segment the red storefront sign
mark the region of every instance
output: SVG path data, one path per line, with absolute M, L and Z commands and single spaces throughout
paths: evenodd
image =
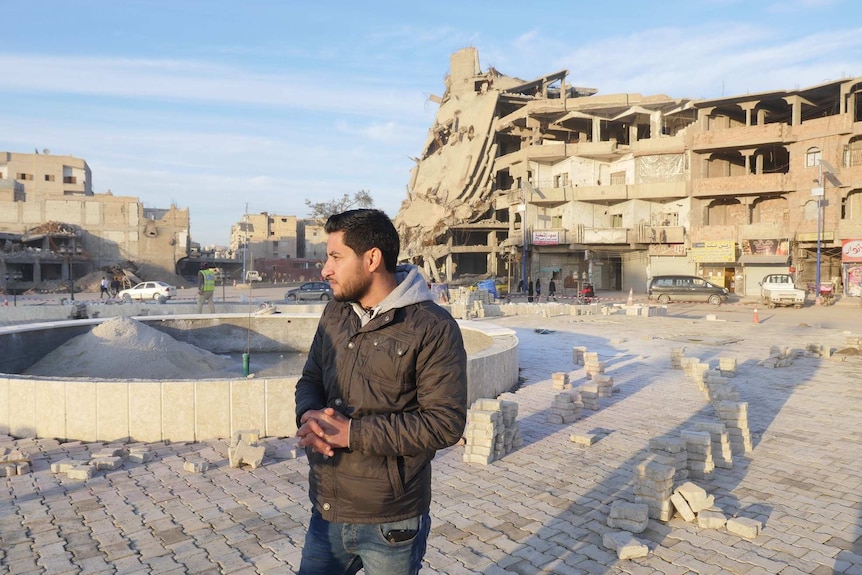
M 857 262 L 862 264 L 862 239 L 854 239 L 852 240 L 842 240 L 842 262 L 849 263 Z

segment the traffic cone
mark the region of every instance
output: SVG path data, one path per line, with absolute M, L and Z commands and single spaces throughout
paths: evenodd
M 630 288 L 630 292 L 628 296 L 627 302 L 627 306 L 633 306 L 633 288 Z
M 759 319 L 758 312 L 757 308 L 754 308 L 753 317 L 753 323 L 755 324 L 759 324 Z

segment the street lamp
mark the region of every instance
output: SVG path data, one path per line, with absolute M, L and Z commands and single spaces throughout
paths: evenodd
M 829 173 L 833 174 L 837 171 L 830 164 L 821 158 L 817 158 L 818 170 L 818 187 L 811 190 L 813 195 L 817 197 L 817 238 L 816 259 L 815 282 L 815 303 L 820 304 L 821 261 L 822 225 L 822 199 L 825 194 L 825 186 L 824 177 L 825 173 Z
M 527 225 L 526 221 L 527 211 L 526 192 L 524 186 L 521 187 L 522 198 L 522 202 L 518 209 L 521 213 L 522 219 L 521 223 L 522 231 L 522 252 L 521 265 L 522 263 L 521 277 L 523 288 L 525 293 L 529 292 L 527 285 L 527 259 L 526 255 L 527 251 Z

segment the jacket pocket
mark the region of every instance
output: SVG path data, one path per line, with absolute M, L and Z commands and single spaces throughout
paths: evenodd
M 415 386 L 413 370 L 414 361 L 413 359 L 414 351 L 413 347 L 409 342 L 396 339 L 386 335 L 376 334 L 371 334 L 365 346 L 365 351 L 362 363 L 362 373 L 367 379 L 384 386 L 389 391 L 402 392 L 410 389 Z

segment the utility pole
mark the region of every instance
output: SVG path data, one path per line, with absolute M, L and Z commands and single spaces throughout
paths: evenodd
M 243 237 L 243 258 L 242 277 L 241 279 L 242 283 L 245 283 L 247 274 L 246 266 L 248 245 L 248 202 L 245 205 L 245 212 L 244 219 L 242 227 Z

